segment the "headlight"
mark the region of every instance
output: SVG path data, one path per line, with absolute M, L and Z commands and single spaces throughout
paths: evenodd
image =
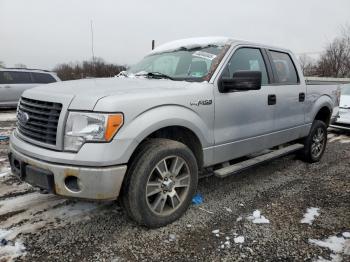
M 64 150 L 69 151 L 73 151 L 77 152 L 85 142 L 107 142 L 111 141 L 114 136 L 123 124 L 123 115 L 119 113 L 117 114 L 90 113 L 80 112 L 70 112 L 67 121 L 65 130 L 64 143 Z

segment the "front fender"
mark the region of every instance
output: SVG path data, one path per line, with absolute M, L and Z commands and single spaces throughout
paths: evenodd
M 177 105 L 167 105 L 165 106 L 160 106 L 152 108 L 138 115 L 133 119 L 128 121 L 129 123 L 123 127 L 117 135 L 115 139 L 134 139 L 139 143 L 152 133 L 162 128 L 172 126 L 181 126 L 190 129 L 198 138 L 204 148 L 213 145 L 214 141 L 213 130 L 213 119 L 210 114 L 206 116 L 208 122 L 205 122 L 201 116 L 195 111 L 185 107 Z

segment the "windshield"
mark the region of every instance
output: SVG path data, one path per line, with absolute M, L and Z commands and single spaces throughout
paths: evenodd
M 349 85 L 345 85 L 341 90 L 341 94 L 344 95 L 350 95 L 350 83 Z
M 228 49 L 227 46 L 210 46 L 205 48 L 188 49 L 182 48 L 181 50 L 153 54 L 145 57 L 140 62 L 133 66 L 127 71 L 127 75 L 144 75 L 148 73 L 157 73 L 158 75 L 163 74 L 174 80 L 201 81 L 209 80 L 209 79 L 221 60 L 223 56 Z

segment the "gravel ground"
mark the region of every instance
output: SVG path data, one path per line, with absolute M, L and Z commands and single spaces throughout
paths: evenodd
M 9 168 L 6 158 L 7 142 L 0 142 L 0 261 L 16 260 L 23 261 L 197 261 L 328 261 L 350 261 L 350 239 L 346 232 L 350 232 L 350 133 L 334 132 L 329 134 L 329 142 L 324 157 L 320 163 L 312 164 L 303 163 L 292 155 L 279 159 L 225 179 L 210 177 L 200 180 L 198 190 L 203 196 L 204 200 L 201 205 L 192 206 L 181 219 L 168 226 L 159 229 L 151 230 L 138 226 L 126 217 L 122 209 L 114 202 L 95 203 L 63 199 L 53 195 L 44 195 L 27 185 L 19 182 L 9 174 L 1 176 Z M 299 223 L 309 207 L 319 208 L 319 215 L 309 224 Z M 9 133 L 14 126 L 13 121 L 1 121 L 0 126 L 0 134 Z M 256 209 L 270 222 L 257 225 L 251 217 Z M 330 237 L 341 246 L 333 244 L 333 251 L 314 240 L 324 240 Z

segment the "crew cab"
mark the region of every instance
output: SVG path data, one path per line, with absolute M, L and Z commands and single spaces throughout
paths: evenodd
M 223 178 L 277 157 L 295 152 L 305 161 L 316 162 L 320 160 L 326 147 L 328 124 L 337 117 L 340 93 L 338 85 L 306 84 L 300 67 L 293 53 L 285 49 L 220 37 L 181 39 L 158 47 L 138 63 L 114 78 L 77 80 L 50 84 L 25 91 L 19 104 L 17 128 L 10 137 L 9 157 L 13 173 L 23 181 L 58 195 L 85 199 L 108 200 L 119 198 L 129 216 L 139 223 L 148 227 L 161 227 L 176 220 L 187 210 L 196 191 L 198 180 L 201 176 L 211 174 Z

